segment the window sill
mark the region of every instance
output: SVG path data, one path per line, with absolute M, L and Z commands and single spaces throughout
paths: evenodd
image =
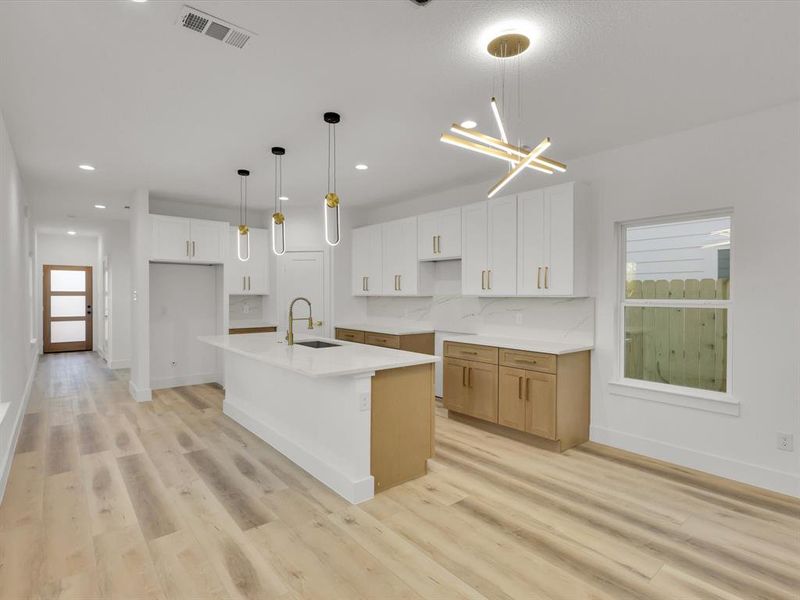
M 740 416 L 740 403 L 729 394 L 684 387 L 627 379 L 621 379 L 607 383 L 610 393 L 615 395 L 656 402 L 733 416 Z

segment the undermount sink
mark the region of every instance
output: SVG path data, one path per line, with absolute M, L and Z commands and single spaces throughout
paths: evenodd
M 300 345 L 315 349 L 324 348 L 337 347 L 341 345 L 339 344 L 331 343 L 319 340 L 310 340 L 306 341 L 301 341 L 295 342 L 296 345 Z

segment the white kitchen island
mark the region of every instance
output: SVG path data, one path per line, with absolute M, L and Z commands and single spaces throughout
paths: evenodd
M 322 338 L 296 336 L 294 345 L 287 345 L 281 332 L 256 334 L 205 336 L 198 339 L 224 350 L 225 386 L 224 413 L 268 443 L 316 478 L 351 502 L 356 503 L 372 498 L 375 493 L 424 474 L 428 457 L 433 456 L 433 366 L 439 359 L 434 356 Z M 311 339 L 326 341 L 336 347 L 312 348 L 297 343 Z

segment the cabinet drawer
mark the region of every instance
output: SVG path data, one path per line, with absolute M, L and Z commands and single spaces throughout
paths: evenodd
M 396 335 L 387 335 L 376 333 L 364 333 L 364 340 L 366 344 L 390 348 L 399 349 L 400 347 L 400 338 Z
M 460 358 L 468 360 L 497 364 L 498 360 L 498 348 L 492 347 L 451 342 L 444 342 L 444 356 L 454 358 Z
M 362 331 L 353 330 L 338 328 L 336 328 L 336 339 L 353 342 L 360 343 L 364 343 L 365 339 L 365 333 Z
M 500 364 L 506 366 L 522 369 L 526 369 L 552 373 L 556 373 L 557 361 L 556 355 L 516 350 L 504 349 L 500 349 Z

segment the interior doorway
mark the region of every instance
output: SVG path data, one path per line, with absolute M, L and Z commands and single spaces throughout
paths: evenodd
M 43 265 L 43 349 L 44 353 L 79 351 L 93 350 L 92 285 L 92 266 Z
M 278 259 L 278 316 L 279 330 L 286 330 L 288 323 L 288 312 L 289 304 L 295 297 L 306 297 L 311 303 L 316 335 L 329 337 L 329 332 L 325 269 L 325 256 L 323 251 L 300 251 L 296 252 L 287 252 Z M 308 309 L 305 303 L 297 303 L 295 307 L 295 318 L 308 318 Z M 300 320 L 295 325 L 297 333 L 305 332 L 307 326 Z

